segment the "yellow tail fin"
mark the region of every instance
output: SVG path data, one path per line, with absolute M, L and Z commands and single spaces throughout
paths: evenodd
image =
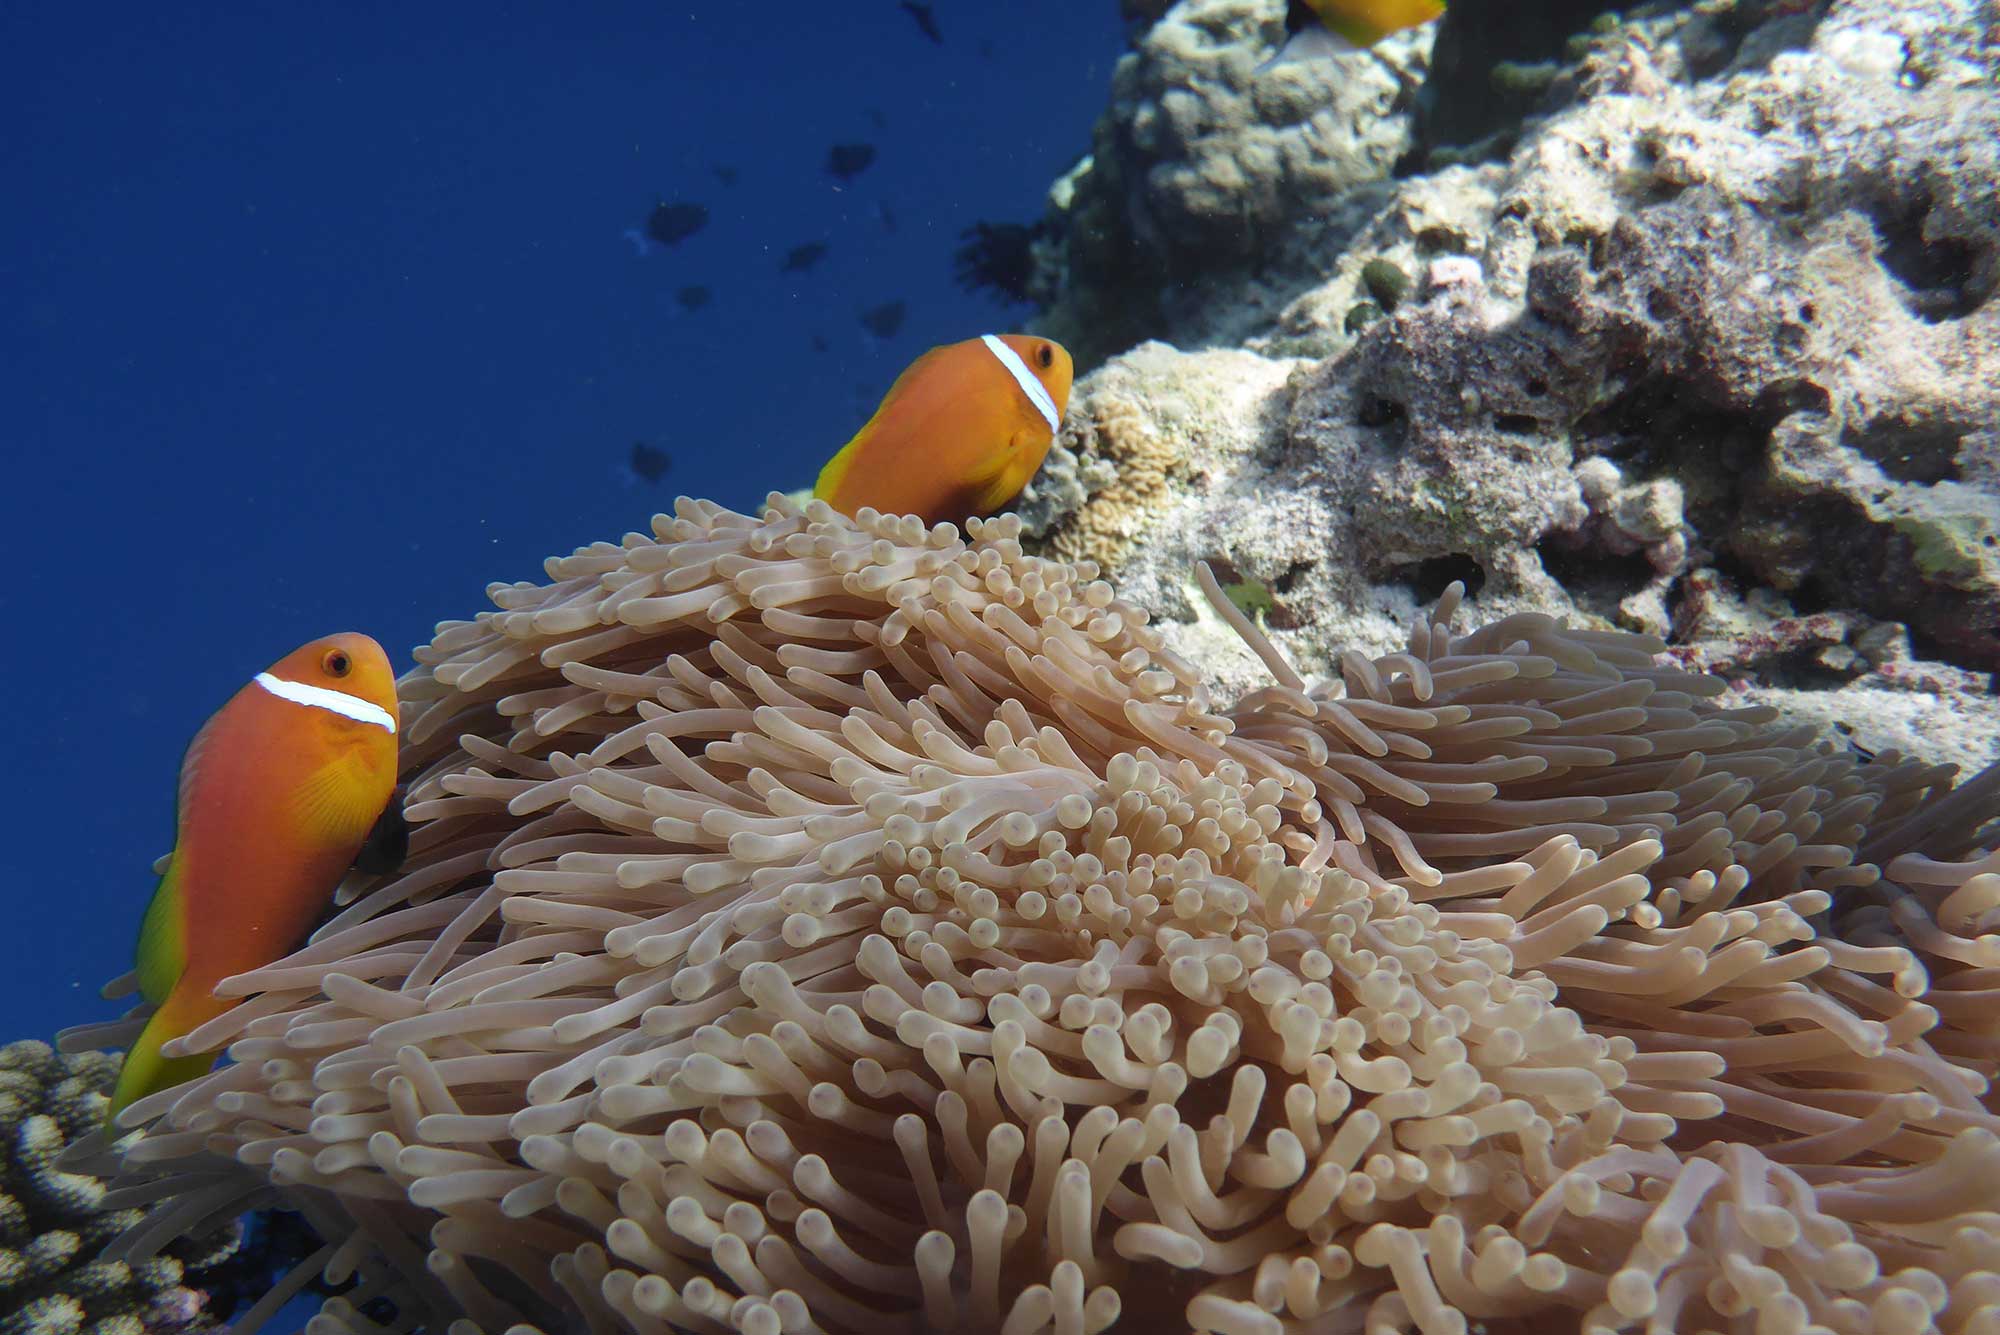
M 106 1118 L 109 1126 L 123 1109 L 144 1096 L 189 1081 L 207 1073 L 215 1063 L 217 1053 L 209 1052 L 168 1059 L 159 1052 L 164 1043 L 189 1031 L 234 1003 L 203 996 L 191 999 L 176 991 L 152 1016 L 128 1052 L 118 1076 Z

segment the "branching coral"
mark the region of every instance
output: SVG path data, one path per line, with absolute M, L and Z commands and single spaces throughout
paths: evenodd
M 412 1322 L 626 1331 L 1371 1331 L 1496 1329 L 1987 1332 L 2000 1328 L 2000 1140 L 1986 1081 L 1994 1067 L 1995 778 L 1951 788 L 1949 771 L 1830 750 L 1721 699 L 1722 683 L 1658 664 L 1658 641 L 1520 616 L 1457 634 L 1454 590 L 1392 656 L 1342 659 L 1340 681 L 1310 687 L 1245 623 L 1276 682 L 1225 710 L 1093 571 L 1023 555 L 1012 519 L 932 530 L 865 512 L 858 524 L 775 498 L 761 518 L 687 500 L 646 534 L 549 562 L 550 583 L 495 586 L 495 612 L 443 626 L 404 689 L 414 854 L 399 878 L 367 886 L 296 955 L 227 986 L 249 1000 L 189 1040 L 233 1044 L 234 1065 L 133 1107 L 150 1132 L 123 1156 L 129 1195 L 159 1201 L 128 1253 L 274 1186 L 320 1221 L 332 1267 L 365 1280 L 321 1325 L 370 1330 L 358 1304 L 384 1295 Z
M 201 1294 L 182 1283 L 191 1269 L 198 1273 L 234 1253 L 239 1237 L 233 1228 L 203 1239 L 179 1241 L 170 1251 L 131 1264 L 99 1255 L 107 1242 L 140 1219 L 138 1210 L 107 1208 L 105 1185 L 95 1178 L 64 1171 L 56 1162 L 68 1145 L 101 1123 L 117 1062 L 98 1052 L 64 1057 L 38 1041 L 24 1040 L 0 1048 L 0 1267 L 0 1331 L 7 1335 L 132 1335 L 204 1325 Z

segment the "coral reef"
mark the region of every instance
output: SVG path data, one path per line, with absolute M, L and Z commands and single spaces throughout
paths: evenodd
M 325 1328 L 375 1332 L 365 1301 L 394 1301 L 398 1326 L 462 1319 L 491 1332 L 566 1312 L 597 1330 L 1354 1331 L 1807 1329 L 1989 1331 L 2000 1314 L 2000 1124 L 1989 1093 L 2000 1047 L 1992 930 L 2000 918 L 2000 768 L 1954 788 L 1948 769 L 1814 743 L 1710 677 L 1659 661 L 1660 640 L 1519 614 L 1460 632 L 1454 584 L 1386 655 L 1340 654 L 1331 680 L 1306 682 L 1204 575 L 1208 603 L 1268 675 L 1228 706 L 1095 571 L 1025 554 L 1015 518 L 933 529 L 864 511 L 857 523 L 774 496 L 761 517 L 685 500 L 653 529 L 549 562 L 548 582 L 493 586 L 494 611 L 443 626 L 404 688 L 413 855 L 398 877 L 352 883 L 342 912 L 294 956 L 224 985 L 247 1002 L 189 1037 L 195 1047 L 231 1040 L 236 1063 L 128 1110 L 149 1132 L 121 1153 L 129 1191 L 158 1200 L 129 1251 L 269 1191 L 301 1204 L 363 1286 L 327 1304 Z
M 1045 332 L 1063 341 L 1084 368 L 1151 336 L 1200 326 L 1206 342 L 1236 342 L 1268 320 L 1302 284 L 1290 272 L 1358 228 L 1382 200 L 1359 186 L 1382 182 L 1411 143 L 1410 105 L 1423 75 L 1429 29 L 1399 36 L 1373 50 L 1334 60 L 1289 63 L 1256 73 L 1284 38 L 1283 5 L 1264 0 L 1183 0 L 1117 63 L 1109 107 L 1096 128 L 1092 154 L 1052 198 L 1051 227 L 1061 242 L 1047 249 L 1043 262 L 1072 277 L 1047 317 Z M 1273 269 L 1288 275 L 1277 287 L 1263 289 L 1257 276 Z M 1038 291 L 1062 286 L 1044 279 Z
M 106 1184 L 95 1178 L 64 1171 L 57 1162 L 69 1145 L 101 1125 L 118 1062 L 107 1053 L 61 1055 L 42 1042 L 23 1039 L 0 1049 L 0 1244 L 0 1331 L 7 1335 L 123 1335 L 213 1328 L 204 1291 L 207 1275 L 237 1252 L 240 1233 L 230 1225 L 204 1237 L 181 1239 L 151 1257 L 130 1262 L 100 1256 L 107 1242 L 141 1220 L 140 1210 L 106 1203 Z
M 1093 370 L 1018 517 L 939 529 L 775 497 L 759 517 L 685 500 L 652 530 L 549 562 L 547 582 L 494 586 L 495 610 L 443 627 L 405 686 L 413 856 L 397 877 L 351 882 L 340 914 L 294 956 L 227 985 L 247 1002 L 189 1037 L 237 1062 L 131 1109 L 145 1136 L 75 1151 L 145 1212 L 96 1264 L 141 1267 L 169 1239 L 272 1198 L 299 1209 L 326 1243 L 307 1268 L 353 1286 L 325 1303 L 324 1330 L 583 1320 L 595 1331 L 1411 1331 L 1992 1331 L 2000 1327 L 2000 766 L 2000 445 L 2000 63 L 1988 0 L 1702 0 L 1603 21 L 1548 59 L 1560 23 L 1496 33 L 1497 6 L 1468 0 L 1439 53 L 1457 87 L 1425 83 L 1427 31 L 1346 58 L 1256 71 L 1281 27 L 1276 0 L 1148 2 L 1087 159 L 1056 185 L 1044 223 L 969 237 L 966 276 L 1054 302 L 1046 325 Z M 1479 67 L 1522 119 L 1455 153 Z
M 1072 405 L 1063 431 L 1017 508 L 1026 530 L 1060 560 L 1086 560 L 1106 568 L 1124 563 L 1162 506 L 1175 495 L 1174 481 L 1198 484 L 1225 468 L 1232 457 L 1259 448 L 1271 426 L 1259 413 L 1289 368 L 1252 355 L 1221 353 L 1196 363 L 1157 343 L 1137 349 L 1091 377 L 1089 394 Z
M 1570 38 L 1609 9 L 1630 7 L 1601 0 L 1452 0 L 1440 25 L 1433 49 L 1434 78 L 1427 80 L 1419 99 L 1419 138 L 1426 144 L 1467 144 L 1504 135 L 1545 96 Z
M 1676 651 L 1801 704 L 1801 715 L 1863 723 L 1876 690 L 1896 693 L 1906 741 L 1976 724 L 1953 754 L 1982 763 L 2000 752 L 1989 676 L 2000 667 L 2000 225 L 2000 60 L 1983 0 L 1837 0 L 1821 5 L 1713 2 L 1598 28 L 1551 85 L 1552 110 L 1527 126 L 1506 162 L 1442 167 L 1259 222 L 1260 268 L 1223 264 L 1153 307 L 1130 292 L 1133 274 L 1073 239 L 1054 326 L 1116 307 L 1187 352 L 1147 347 L 1079 382 L 1073 425 L 1028 510 L 1031 536 L 1073 533 L 1098 497 L 1115 495 L 1118 541 L 1046 548 L 1098 558 L 1183 652 L 1234 656 L 1233 685 L 1255 669 L 1193 605 L 1189 560 L 1221 555 L 1254 579 L 1283 586 L 1302 623 L 1281 635 L 1286 651 L 1317 671 L 1344 645 L 1387 650 L 1417 604 L 1462 578 L 1485 616 L 1535 609 L 1674 638 Z M 1699 607 L 1718 578 L 1789 609 L 1772 620 L 1830 618 L 1841 627 L 1805 676 L 1798 657 L 1733 643 Z M 1146 103 L 1114 96 L 1077 209 L 1106 208 L 1102 182 L 1153 180 L 1154 158 L 1131 142 Z M 1223 375 L 1219 359 L 1261 394 L 1238 404 L 1257 427 L 1204 436 L 1145 404 Z M 1176 69 L 1165 53 L 1213 44 L 1210 6 L 1187 2 L 1155 25 L 1127 83 Z M 1121 479 L 1093 414 L 1110 398 L 1120 403 L 1114 434 L 1169 455 L 1207 451 L 1209 466 Z M 1933 709 L 1849 641 L 1887 623 L 1939 688 Z M 1142 240 L 1148 255 L 1209 242 L 1193 222 L 1176 238 Z M 1076 227 L 1108 236 L 1119 228 L 1078 211 Z M 1838 686 L 1844 703 L 1805 700 L 1813 685 Z M 1286 177 L 1273 166 L 1250 196 Z

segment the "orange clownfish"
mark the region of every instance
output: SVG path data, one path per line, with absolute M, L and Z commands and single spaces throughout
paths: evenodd
M 1394 34 L 1434 20 L 1446 12 L 1444 0 L 1289 0 L 1286 18 L 1287 41 L 1276 55 L 1259 67 L 1260 71 L 1281 63 L 1366 49 Z
M 1046 457 L 1066 409 L 1073 372 L 1072 358 L 1060 344 L 1034 335 L 990 335 L 931 349 L 907 368 L 889 390 L 873 416 L 824 467 L 812 495 L 851 517 L 864 506 L 889 514 L 917 514 L 928 523 L 960 521 L 999 510 L 1018 496 Z
M 401 862 L 408 832 L 393 804 L 398 764 L 398 717 L 394 675 L 384 649 L 368 635 L 345 633 L 310 642 L 257 675 L 206 722 L 187 749 L 180 775 L 175 846 L 143 921 L 135 953 L 140 991 L 157 1008 L 126 1056 L 112 1097 L 110 1117 L 143 1096 L 204 1074 L 215 1061 L 212 1052 L 163 1058 L 161 1046 L 233 1007 L 239 999 L 214 996 L 218 982 L 280 959 L 300 942 L 322 914 L 344 872 L 359 861 L 371 870 L 387 870 Z

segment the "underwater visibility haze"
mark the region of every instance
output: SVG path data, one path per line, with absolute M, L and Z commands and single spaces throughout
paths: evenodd
M 1006 6 L 873 0 L 839 5 L 8 11 L 1 19 L 0 406 L 14 760 L 11 967 L 1 974 L 0 1335 L 796 1332 L 1693 1333 L 2000 1331 L 2000 35 L 1991 0 L 1030 0 Z

